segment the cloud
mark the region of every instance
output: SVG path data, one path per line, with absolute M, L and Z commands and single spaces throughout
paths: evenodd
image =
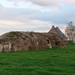
M 75 0 L 62 0 L 62 2 L 64 2 L 68 4 L 75 4 Z
M 18 3 L 20 1 L 30 2 L 31 3 L 42 6 L 57 6 L 59 4 L 59 0 L 7 0 L 10 1 L 15 1 L 13 2 Z
M 22 28 L 23 23 L 19 22 L 19 21 L 7 20 L 0 20 L 0 31 L 3 32 L 1 31 L 6 32 L 4 31 L 8 32 L 6 31 L 12 31 L 13 29 Z
M 4 14 L 5 10 L 5 9 L 1 3 L 0 4 L 0 16 L 2 16 Z
M 19 8 L 20 6 L 17 8 L 18 7 L 11 8 L 13 7 L 2 7 L 4 6 L 0 4 L 0 28 L 3 28 L 8 31 L 13 30 L 21 30 L 28 31 L 26 30 L 31 31 L 42 31 L 40 32 L 45 31 L 43 32 L 50 30 L 51 26 L 53 25 L 57 26 L 64 31 L 64 26 L 67 26 L 67 23 L 72 20 L 73 22 L 75 19 L 75 5 L 70 5 L 68 4 L 73 4 L 69 2 L 73 0 L 61 0 L 64 3 L 60 3 L 59 4 L 60 0 L 10 0 L 9 1 L 9 4 L 10 3 L 14 3 L 14 2 L 16 3 L 20 5 L 21 3 L 22 6 L 22 4 L 25 5 L 26 7 L 24 8 L 23 6 L 20 8 Z M 27 5 L 27 2 L 31 3 L 33 5 L 26 6 Z M 10 2 L 10 1 L 14 1 L 12 2 Z M 57 6 L 58 5 L 60 6 Z
M 16 6 L 19 2 L 23 1 L 34 4 L 42 6 L 56 6 L 62 3 L 73 4 L 75 4 L 75 0 L 6 0 L 10 2 L 13 1 Z
M 0 9 L 4 7 L 3 6 L 0 2 Z
M 16 9 L 12 8 L 5 8 L 5 10 L 3 14 L 4 15 L 0 15 L 0 26 L 2 23 L 4 29 L 5 27 L 10 29 L 11 30 L 17 30 L 15 29 L 19 30 L 23 30 L 21 29 L 26 30 L 34 30 L 32 31 L 37 30 L 41 31 L 40 30 L 50 29 L 51 24 L 52 25 L 55 25 L 61 27 L 62 28 L 64 24 L 65 24 L 71 20 L 72 18 L 72 20 L 75 19 L 75 17 L 74 12 L 69 11 L 69 10 L 70 9 L 74 10 L 74 7 L 69 8 L 68 10 L 68 8 L 66 7 L 61 7 L 56 10 L 54 11 L 45 12 L 47 11 L 43 12 L 41 11 L 36 9 L 24 8 L 14 8 Z M 51 10 L 53 8 L 52 6 Z
M 20 22 L 14 21 L 8 20 L 10 21 L 6 20 L 0 20 L 0 35 L 1 35 L 7 32 L 12 31 L 30 31 L 43 32 L 48 32 L 50 29 L 51 23 L 43 21 L 37 20 L 28 20 L 22 23 Z
M 20 25 L 24 23 L 22 23 L 17 21 L 7 20 L 0 20 L 0 24 L 12 25 Z
M 58 5 L 58 0 L 44 0 L 46 1 L 42 0 L 27 0 L 25 1 L 29 1 L 35 4 L 42 6 L 54 6 Z
M 50 24 L 49 22 L 46 22 L 38 20 L 25 20 L 27 21 L 20 23 L 22 22 L 10 20 L 0 20 L 0 28 L 4 29 L 8 31 L 17 30 L 26 30 L 27 32 L 27 30 L 31 31 L 38 30 L 44 30 L 49 28 Z

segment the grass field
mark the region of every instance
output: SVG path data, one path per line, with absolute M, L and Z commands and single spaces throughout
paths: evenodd
M 30 51 L 32 50 L 27 51 L 17 52 L 1 53 L 0 54 L 0 75 L 75 75 L 75 44 L 70 44 L 72 43 L 68 44 L 68 48 L 65 49 L 61 48 L 46 49 L 44 50 L 34 50 Z

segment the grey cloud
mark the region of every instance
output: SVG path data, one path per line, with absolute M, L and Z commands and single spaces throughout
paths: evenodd
M 23 22 L 28 19 L 32 19 L 31 18 L 36 16 L 36 15 L 41 13 L 41 11 L 32 9 L 20 8 L 14 8 L 16 9 L 12 8 L 3 8 L 5 9 L 4 12 L 2 8 L 3 13 L 0 15 L 0 19 L 7 20 L 14 20 Z
M 52 5 L 53 6 L 58 5 L 59 1 L 58 3 L 58 0 L 27 0 L 25 1 L 29 1 L 35 4 L 43 6 L 48 6 Z
M 51 6 L 49 5 L 54 6 L 59 5 L 61 3 L 74 4 L 75 4 L 75 0 L 6 0 L 9 1 L 13 1 L 17 3 L 19 1 L 25 1 L 30 2 L 34 4 L 36 4 L 42 6 Z
M 67 24 L 69 21 L 74 20 L 75 20 L 75 9 L 74 11 L 75 7 L 75 6 L 71 6 L 67 5 L 68 6 L 63 6 L 62 8 L 61 5 L 58 9 L 58 11 L 54 12 L 49 12 L 37 14 L 37 16 L 32 19 L 36 19 L 44 21 L 50 21 L 56 24 Z
M 37 5 L 44 6 L 55 6 L 59 5 L 59 0 L 6 0 L 8 1 L 12 1 L 16 2 L 21 1 L 30 2 Z
M 62 25 L 67 24 L 69 21 L 74 20 L 75 20 L 75 9 L 74 11 L 75 7 L 75 6 L 70 6 L 66 5 L 68 6 L 64 6 L 62 7 L 60 6 L 56 12 L 43 12 L 41 11 L 36 9 L 32 9 L 28 8 L 29 9 L 23 8 L 14 8 L 16 9 L 10 8 L 5 8 L 5 12 L 1 17 L 0 15 L 0 19 L 7 20 L 13 20 L 23 22 L 25 23 L 27 19 L 28 20 L 38 20 L 46 22 L 51 22 L 56 25 Z M 35 29 L 39 29 L 41 30 L 42 28 L 45 29 L 46 28 L 47 30 L 48 26 L 47 27 L 43 27 L 44 26 L 40 27 L 40 29 L 39 27 Z M 60 26 L 62 27 L 64 26 Z

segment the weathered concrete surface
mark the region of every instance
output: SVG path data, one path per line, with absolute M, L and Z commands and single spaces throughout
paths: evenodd
M 58 47 L 56 46 L 64 48 L 68 46 L 67 45 L 66 41 L 62 40 L 62 39 L 59 35 L 55 34 L 46 33 L 42 33 L 28 32 L 10 32 L 5 34 L 1 36 L 0 37 L 0 52 L 8 52 L 15 51 L 30 50 L 36 50 L 45 49 L 50 47 L 49 44 L 51 45 L 51 49 L 53 47 Z

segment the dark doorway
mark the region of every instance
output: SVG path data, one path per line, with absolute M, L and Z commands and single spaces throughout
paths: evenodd
M 49 40 L 47 40 L 48 45 L 49 44 Z

